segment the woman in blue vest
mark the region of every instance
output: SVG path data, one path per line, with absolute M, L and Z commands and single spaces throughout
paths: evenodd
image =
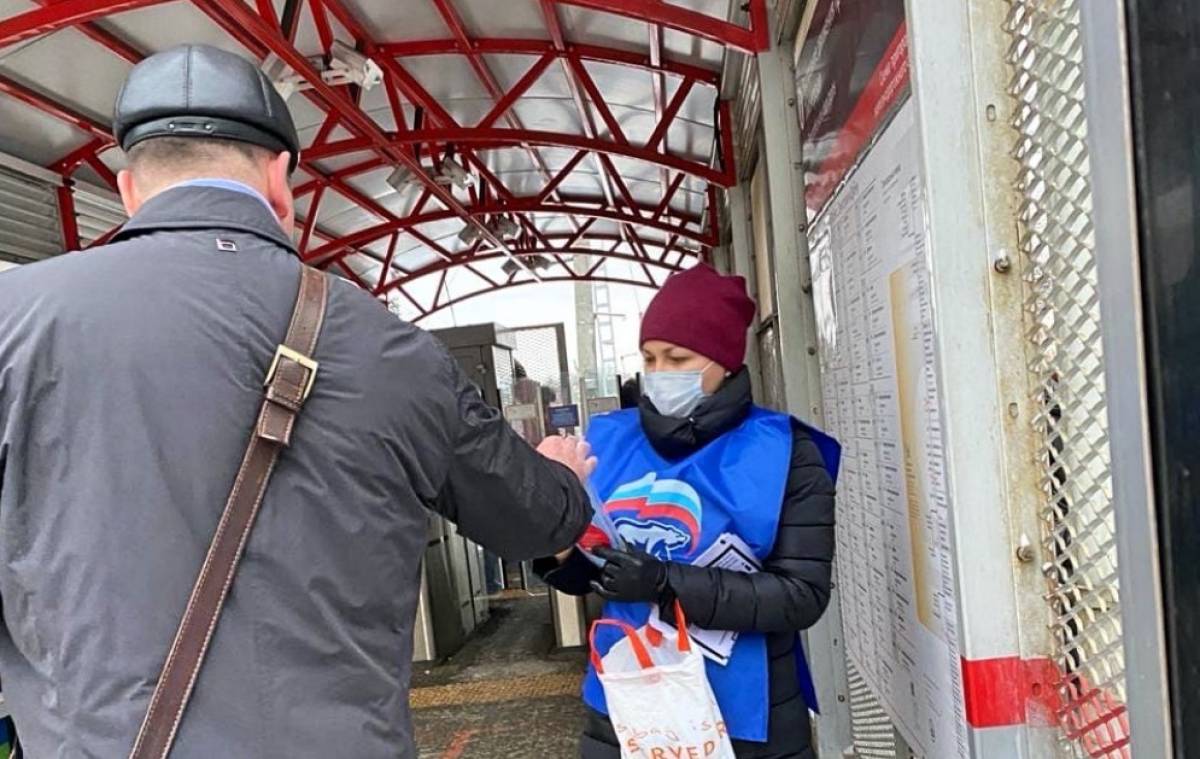
M 808 709 L 817 707 L 798 634 L 818 621 L 829 600 L 834 541 L 834 485 L 839 447 L 831 438 L 787 416 L 755 407 L 744 361 L 747 331 L 755 313 L 741 277 L 725 277 L 705 265 L 672 276 L 652 301 L 641 325 L 641 345 L 645 363 L 644 394 L 640 407 L 595 418 L 587 435 L 600 462 L 592 480 L 609 526 L 621 538 L 622 549 L 600 548 L 593 552 L 605 560 L 602 569 L 577 550 L 563 558 L 540 561 L 537 568 L 553 587 L 578 596 L 594 590 L 606 599 L 604 616 L 644 625 L 656 604 L 665 620 L 677 599 L 691 624 L 709 630 L 735 631 L 738 635 L 725 664 L 707 661 L 708 674 L 739 759 L 813 759 Z M 582 759 L 618 759 L 620 746 L 606 712 L 603 689 L 591 670 L 583 687 L 589 715 L 581 742 Z M 715 542 L 730 542 L 730 534 L 751 551 L 762 570 L 751 573 L 694 564 Z M 596 641 L 602 656 L 614 637 Z

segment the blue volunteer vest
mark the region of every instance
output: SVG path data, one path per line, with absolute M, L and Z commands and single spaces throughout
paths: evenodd
M 600 462 L 591 480 L 608 517 L 629 549 L 643 550 L 663 560 L 689 563 L 725 533 L 734 533 L 750 547 L 760 562 L 766 559 L 774 545 L 791 460 L 792 418 L 755 407 L 742 424 L 688 457 L 672 462 L 660 457 L 643 434 L 637 409 L 593 417 L 587 436 Z M 763 633 L 741 632 L 726 666 L 706 659 L 707 674 L 731 737 L 740 740 L 766 742 L 770 707 L 766 637 Z M 652 607 L 645 603 L 608 602 L 602 616 L 623 621 L 637 628 L 646 623 Z M 841 446 L 821 431 L 806 426 L 822 453 L 831 477 L 836 478 Z M 607 715 L 604 691 L 590 663 L 583 687 L 583 699 L 592 708 Z M 800 639 L 796 643 L 798 680 L 808 706 L 817 710 L 815 691 Z M 602 657 L 621 636 L 602 627 L 597 636 L 597 651 Z

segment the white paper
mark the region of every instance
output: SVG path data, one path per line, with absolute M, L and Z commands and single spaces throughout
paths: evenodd
M 936 336 L 924 213 L 925 193 L 913 103 L 907 103 L 811 229 L 810 257 L 821 325 L 818 333 L 826 429 L 844 444 L 837 503 L 837 568 L 847 651 L 909 744 L 921 755 L 948 759 L 969 756 L 958 645 L 956 586 L 937 365 Z
M 717 568 L 747 573 L 760 572 L 761 566 L 750 547 L 735 534 L 723 533 L 715 542 L 691 563 L 696 566 Z M 689 623 L 688 635 L 704 656 L 723 666 L 727 664 L 737 639 L 737 632 L 701 629 Z M 648 625 L 665 633 L 674 631 L 674 625 L 662 619 L 656 604 L 652 608 Z

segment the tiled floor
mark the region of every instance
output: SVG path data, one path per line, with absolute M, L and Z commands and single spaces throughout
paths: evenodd
M 583 715 L 578 693 L 585 659 L 582 652 L 555 652 L 548 597 L 512 597 L 492 602 L 492 617 L 452 660 L 428 669 L 415 671 L 411 697 L 419 759 L 573 759 L 577 754 L 578 735 Z

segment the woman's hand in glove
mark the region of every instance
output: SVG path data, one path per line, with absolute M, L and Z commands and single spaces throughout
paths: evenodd
M 591 583 L 593 590 L 605 599 L 630 602 L 657 602 L 666 587 L 666 564 L 645 552 L 632 552 L 605 547 L 596 547 L 592 553 L 606 561 L 599 580 Z

